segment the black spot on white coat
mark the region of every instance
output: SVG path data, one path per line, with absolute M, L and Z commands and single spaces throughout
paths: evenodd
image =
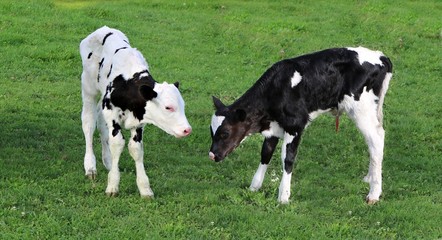
M 143 128 L 137 128 L 136 130 L 136 134 L 133 139 L 136 142 L 141 142 L 143 137 Z
M 119 51 L 125 49 L 127 49 L 127 47 L 123 47 L 116 49 L 114 53 L 115 54 Z
M 104 45 L 108 37 L 112 35 L 114 33 L 110 32 L 107 34 L 106 34 L 103 40 L 102 45 Z
M 114 119 L 113 121 L 113 127 L 112 134 L 114 137 L 118 135 L 121 131 L 121 127 Z
M 109 78 L 109 75 L 110 77 L 112 70 L 113 66 L 111 63 L 110 69 L 107 75 L 107 78 Z

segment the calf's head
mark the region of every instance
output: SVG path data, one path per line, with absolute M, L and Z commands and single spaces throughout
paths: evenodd
M 191 133 L 192 129 L 185 115 L 184 107 L 185 108 L 184 101 L 178 89 L 179 83 L 171 84 L 165 83 L 155 83 L 154 87 L 145 86 L 140 88 L 141 94 L 147 99 L 152 99 L 147 101 L 145 106 L 147 121 L 155 125 L 164 131 L 178 138 L 187 136 Z
M 210 129 L 211 133 L 212 141 L 211 147 L 209 153 L 209 158 L 217 162 L 222 160 L 237 147 L 240 143 L 246 136 L 250 128 L 246 120 L 246 112 L 242 109 L 234 109 L 228 106 L 226 106 L 217 98 L 213 97 L 213 100 L 216 110 L 215 114 L 212 117 Z

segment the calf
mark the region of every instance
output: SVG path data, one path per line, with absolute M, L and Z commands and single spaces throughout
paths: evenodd
M 83 107 L 82 112 L 82 126 L 86 143 L 86 151 L 84 159 L 84 166 L 86 175 L 93 179 L 96 177 L 96 159 L 92 149 L 93 135 L 97 122 L 100 130 L 102 146 L 102 159 L 105 166 L 109 171 L 106 195 L 115 196 L 118 192 L 120 175 L 118 165 L 119 159 L 125 144 L 124 138 L 122 134 L 122 128 L 129 129 L 131 134 L 128 146 L 130 154 L 135 161 L 138 190 L 142 197 L 153 197 L 153 193 L 150 187 L 149 180 L 145 172 L 143 161 L 143 144 L 142 139 L 143 129 L 146 124 L 154 124 L 166 132 L 177 137 L 184 137 L 190 134 L 192 129 L 187 120 L 184 111 L 184 102 L 178 89 L 178 84 L 157 83 L 150 74 L 148 65 L 140 52 L 130 46 L 127 38 L 121 31 L 104 26 L 86 37 L 80 44 L 80 51 L 83 67 L 81 79 Z M 97 106 L 97 98 L 100 99 Z
M 218 162 L 222 160 L 239 145 L 242 140 L 247 136 L 254 133 L 261 133 L 265 138 L 261 152 L 261 161 L 250 185 L 252 192 L 260 189 L 269 163 L 279 139 L 283 139 L 282 152 L 283 173 L 279 188 L 278 202 L 283 203 L 288 203 L 290 195 L 290 188 L 292 171 L 301 137 L 304 130 L 311 121 L 321 113 L 330 112 L 337 116 L 345 111 L 355 123 L 363 135 L 369 147 L 370 161 L 368 173 L 364 180 L 370 184 L 370 190 L 366 198 L 367 203 L 372 204 L 378 201 L 382 191 L 382 166 L 384 142 L 384 130 L 382 124 L 382 107 L 384 99 L 392 74 L 392 65 L 389 59 L 380 52 L 360 47 L 356 48 L 341 48 L 329 49 L 291 59 L 282 60 L 270 67 L 248 91 L 231 105 L 226 106 L 218 99 L 213 97 L 216 111 L 211 120 L 211 127 L 212 143 L 209 154 L 210 159 Z

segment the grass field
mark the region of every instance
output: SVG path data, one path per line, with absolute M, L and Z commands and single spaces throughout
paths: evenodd
M 23 1 L 1 0 L 0 9 L 0 239 L 328 239 L 442 239 L 442 37 L 442 2 L 438 0 L 410 1 L 395 0 L 387 1 L 281 1 L 188 1 L 182 0 L 124 1 Z M 384 192 L 380 202 L 373 206 L 366 205 L 364 199 L 369 187 L 362 180 L 368 169 L 368 153 L 362 137 L 347 118 L 342 119 L 340 133 L 334 133 L 334 119 L 327 116 L 319 117 L 307 130 L 301 145 L 292 183 L 291 204 L 282 206 L 276 201 L 281 169 L 279 149 L 275 155 L 262 189 L 255 193 L 249 192 L 248 187 L 258 165 L 262 136 L 251 137 L 222 163 L 216 164 L 210 161 L 207 155 L 210 145 L 209 122 L 213 110 L 211 95 L 219 96 L 225 103 L 230 103 L 248 89 L 271 64 L 279 60 L 326 48 L 359 45 L 380 50 L 390 57 L 394 65 L 394 75 L 385 103 L 386 147 L 384 165 Z M 184 139 L 176 139 L 150 125 L 145 130 L 145 164 L 156 199 L 147 201 L 140 198 L 135 182 L 135 166 L 126 149 L 122 156 L 120 194 L 115 198 L 108 198 L 104 193 L 108 174 L 102 165 L 98 164 L 98 179 L 93 183 L 84 176 L 83 164 L 84 144 L 80 117 L 81 105 L 80 86 L 81 62 L 78 50 L 79 41 L 102 25 L 121 29 L 148 60 L 153 76 L 157 81 L 180 82 L 181 91 L 186 103 L 186 114 L 193 128 L 192 135 Z M 101 153 L 97 134 L 96 148 L 97 160 Z

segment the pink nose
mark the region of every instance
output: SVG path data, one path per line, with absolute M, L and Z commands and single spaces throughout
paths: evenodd
M 209 157 L 211 160 L 215 160 L 215 155 L 211 152 L 209 152 Z
M 186 136 L 190 135 L 192 131 L 192 128 L 190 127 L 188 128 L 187 128 L 183 131 L 183 135 Z

